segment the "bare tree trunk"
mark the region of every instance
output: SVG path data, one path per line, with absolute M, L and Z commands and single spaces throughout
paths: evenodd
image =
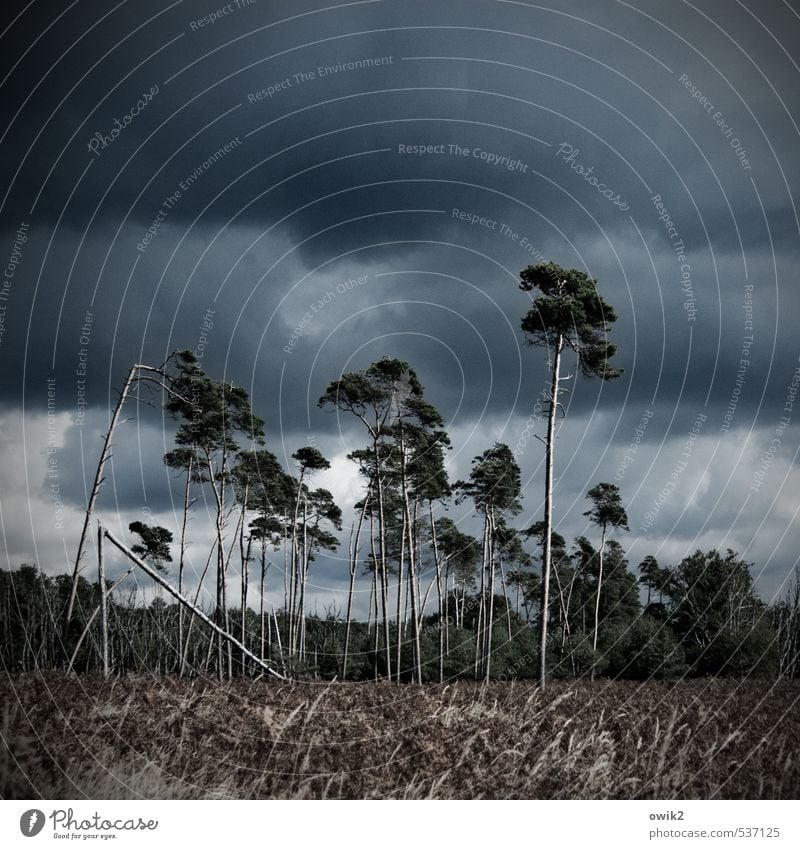
M 192 472 L 193 454 L 190 452 L 184 495 L 184 500 L 180 546 L 180 554 L 178 576 L 178 591 L 183 594 L 183 580 L 185 563 L 186 537 L 188 514 L 190 503 L 189 497 Z M 179 605 L 178 614 L 178 660 L 179 668 L 182 668 L 182 660 L 184 653 L 184 607 Z
M 301 660 L 305 661 L 305 592 L 309 565 L 308 554 L 308 546 L 307 523 L 308 519 L 307 510 L 307 499 L 303 498 L 303 541 L 299 567 L 300 590 L 299 594 L 298 615 L 297 630 L 298 628 L 298 646 L 299 656 Z
M 111 421 L 105 437 L 82 527 L 73 571 L 70 592 L 64 616 L 64 632 L 65 637 L 72 617 L 77 591 L 79 573 L 90 522 L 99 492 L 104 479 L 103 474 L 105 465 L 111 453 L 111 444 L 123 406 L 139 368 L 139 364 L 134 364 L 129 370 L 118 399 L 113 411 Z
M 383 483 L 380 466 L 379 441 L 378 436 L 373 436 L 373 446 L 375 469 L 375 477 L 378 505 L 378 524 L 381 582 L 384 641 L 386 656 L 386 678 L 391 681 L 391 651 L 389 627 L 388 572 L 385 529 L 385 511 L 383 487 Z
M 555 424 L 558 406 L 560 367 L 563 339 L 562 334 L 557 334 L 554 349 L 546 444 L 546 459 L 544 536 L 542 574 L 542 591 L 540 609 L 540 631 L 539 688 L 545 690 L 546 678 L 547 623 L 549 608 L 549 595 L 552 540 L 553 477 L 554 457 Z
M 478 612 L 476 622 L 476 635 L 475 639 L 476 647 L 476 652 L 474 672 L 476 680 L 483 672 L 483 652 L 485 636 L 482 629 L 485 627 L 484 622 L 485 596 L 486 575 L 488 551 L 488 517 L 484 521 L 483 554 L 483 558 L 481 566 L 481 575 L 480 590 Z
M 282 667 L 285 674 L 286 668 L 285 663 L 283 659 L 283 649 L 281 643 L 280 632 L 279 628 L 276 614 L 275 614 L 274 605 L 272 609 L 272 614 L 274 622 L 277 644 L 278 642 L 278 653 L 281 660 Z
M 287 630 L 288 634 L 287 641 L 287 650 L 290 657 L 296 653 L 296 614 L 298 587 L 300 580 L 299 553 L 298 549 L 297 526 L 299 518 L 300 504 L 303 488 L 304 469 L 301 465 L 300 475 L 297 484 L 297 491 L 294 502 L 291 539 L 291 572 L 289 578 L 289 590 L 288 609 L 286 613 L 288 620 Z
M 397 683 L 401 683 L 402 655 L 402 647 L 404 632 L 405 619 L 407 612 L 403 607 L 404 571 L 404 566 L 406 547 L 406 519 L 404 510 L 403 515 L 403 527 L 401 531 L 401 540 L 398 570 L 396 615 L 397 634 L 396 639 L 396 666 L 395 675 Z M 409 604 L 406 596 L 405 607 Z
M 428 504 L 434 558 L 438 603 L 439 647 L 439 684 L 444 682 L 445 631 L 447 626 L 446 619 L 446 581 L 445 584 L 445 594 L 443 598 L 442 583 L 442 573 L 438 545 L 436 526 L 433 514 L 432 502 L 430 500 Z
M 350 554 L 350 562 L 349 566 L 350 578 L 348 597 L 343 663 L 342 668 L 342 680 L 346 680 L 347 665 L 351 633 L 352 607 L 354 589 L 357 571 L 360 536 L 369 500 L 370 492 L 368 488 L 355 532 L 351 531 Z
M 445 654 L 448 658 L 450 654 L 449 628 L 450 620 L 449 612 L 450 610 L 450 568 L 449 559 L 446 558 L 445 563 L 444 583 L 445 593 L 444 605 L 445 625 Z M 455 605 L 456 623 L 456 627 L 458 627 L 458 607 L 456 601 Z M 455 598 L 455 587 L 454 589 L 454 600 Z
M 251 541 L 249 536 L 246 550 L 244 542 L 244 528 L 249 490 L 249 485 L 245 483 L 242 505 L 237 526 L 237 534 L 240 558 L 240 610 L 241 614 L 240 627 L 240 640 L 242 644 L 246 644 L 246 629 L 245 616 L 247 596 L 248 568 Z M 246 671 L 246 662 L 245 655 L 241 654 L 241 666 L 242 676 Z
M 553 576 L 555 577 L 559 599 L 560 610 L 563 624 L 561 636 L 561 648 L 563 649 L 570 630 L 568 612 L 568 601 L 565 602 L 563 589 L 557 565 L 553 569 Z
M 374 654 L 375 658 L 374 669 L 374 680 L 378 681 L 378 663 L 380 626 L 379 617 L 379 599 L 378 574 L 379 564 L 377 558 L 375 545 L 374 518 L 372 513 L 370 513 L 370 544 L 373 568 L 372 571 L 372 586 L 374 602 L 374 621 L 375 625 L 374 646 Z
M 108 618 L 103 543 L 103 527 L 98 522 L 98 580 L 100 596 L 100 641 L 102 672 L 104 679 L 109 676 Z
M 261 546 L 261 565 L 260 588 L 260 604 L 259 608 L 260 630 L 260 655 L 263 659 L 265 655 L 265 631 L 264 608 L 264 600 L 266 573 L 267 569 L 266 552 L 266 536 L 263 536 Z
M 82 633 L 77 642 L 72 654 L 66 670 L 68 673 L 72 671 L 79 651 L 95 620 L 102 610 L 99 604 L 88 619 Z M 124 579 L 133 572 L 135 567 L 131 565 L 124 575 L 117 579 L 111 586 L 107 588 L 105 595 L 109 597 Z
M 408 540 L 409 569 L 408 574 L 409 586 L 411 594 L 411 614 L 413 630 L 414 662 L 414 677 L 417 683 L 422 684 L 421 644 L 420 637 L 420 621 L 421 611 L 418 607 L 416 568 L 415 533 L 415 524 L 410 513 L 407 487 L 404 480 L 403 485 L 403 492 L 404 510 L 406 517 Z
M 494 618 L 495 555 L 494 549 L 495 526 L 493 509 L 489 509 L 488 517 L 489 523 L 488 546 L 488 564 L 489 568 L 488 593 L 488 606 L 487 625 L 485 642 L 484 680 L 488 683 L 490 679 L 490 675 Z
M 244 519 L 247 500 L 248 488 L 245 484 L 245 494 L 239 528 L 239 543 L 241 563 L 241 643 L 246 646 L 246 617 L 249 573 L 249 567 L 252 539 L 249 535 L 246 548 L 244 544 Z M 242 675 L 247 672 L 246 657 L 242 652 L 241 659 Z
M 507 630 L 509 643 L 513 638 L 511 616 L 511 604 L 508 595 L 507 583 L 502 559 L 501 558 L 499 563 L 500 569 L 501 583 L 506 610 Z
M 216 604 L 215 618 L 220 630 L 215 630 L 216 635 L 217 671 L 218 679 L 222 680 L 224 676 L 223 661 L 223 640 L 220 634 L 224 620 L 224 584 L 225 560 L 223 538 L 224 529 L 223 525 L 224 521 L 222 495 L 218 488 L 210 456 L 206 452 L 206 464 L 216 504 L 216 510 L 215 527 L 217 546 Z
M 604 522 L 602 527 L 601 544 L 599 554 L 598 580 L 594 618 L 593 651 L 590 680 L 594 681 L 595 677 L 596 657 L 599 627 L 599 613 L 601 592 L 603 576 L 603 562 L 606 533 L 606 525 Z
M 181 659 L 181 663 L 179 673 L 179 677 L 183 677 L 186 665 L 188 652 L 188 648 L 194 623 L 194 613 L 192 613 L 189 621 L 183 653 Z M 202 587 L 206 575 L 213 555 L 216 541 L 212 546 L 200 579 L 193 603 L 196 607 Z M 210 639 L 209 646 L 213 645 L 213 639 Z

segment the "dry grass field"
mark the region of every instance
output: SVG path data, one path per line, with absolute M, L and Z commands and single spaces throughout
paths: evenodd
M 0 795 L 4 798 L 330 798 L 677 799 L 739 798 L 794 799 L 800 795 L 800 684 L 697 679 L 678 683 L 554 682 L 543 695 L 529 682 L 419 686 L 380 684 L 283 684 L 238 680 L 229 684 L 136 676 L 107 681 L 50 674 L 7 677 L 0 695 Z

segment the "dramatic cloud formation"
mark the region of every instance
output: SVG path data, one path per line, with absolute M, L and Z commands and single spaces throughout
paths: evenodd
M 174 348 L 194 349 L 208 373 L 245 387 L 266 424 L 268 445 L 290 469 L 292 451 L 313 439 L 334 465 L 319 478 L 350 514 L 360 484 L 346 455 L 365 441 L 352 423 L 316 406 L 330 380 L 388 354 L 412 362 L 452 434 L 451 477 L 466 476 L 472 458 L 497 439 L 511 445 L 523 469 L 526 523 L 542 512 L 541 400 L 548 368 L 543 352 L 526 347 L 518 324 L 530 301 L 516 284 L 524 265 L 549 260 L 588 271 L 619 315 L 613 332 L 624 377 L 608 385 L 576 378 L 564 400 L 567 416 L 559 432 L 556 510 L 565 537 L 585 531 L 585 492 L 600 480 L 617 481 L 632 521 L 625 543 L 632 566 L 648 553 L 673 563 L 695 548 L 731 547 L 755 562 L 763 595 L 777 594 L 797 560 L 798 344 L 798 170 L 797 84 L 800 19 L 782 2 L 625 3 L 566 0 L 553 9 L 523 2 L 354 2 L 332 5 L 236 0 L 218 10 L 193 1 L 168 5 L 148 1 L 24 9 L 3 34 L 3 94 L 8 119 L 1 134 L 0 329 L 3 490 L 0 497 L 6 565 L 33 560 L 52 573 L 68 568 L 109 410 L 131 362 L 160 363 Z M 130 404 L 100 504 L 103 519 L 121 528 L 147 515 L 174 529 L 179 521 L 180 486 L 162 463 L 176 426 L 156 408 Z M 313 598 L 322 608 L 346 583 L 345 548 L 315 565 Z M 466 505 L 451 510 L 467 527 L 473 521 Z M 198 559 L 206 541 L 205 529 L 193 539 Z

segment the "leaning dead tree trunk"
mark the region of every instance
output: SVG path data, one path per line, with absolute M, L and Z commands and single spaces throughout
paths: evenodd
M 81 570 L 81 561 L 83 557 L 91 518 L 103 480 L 104 467 L 111 453 L 111 444 L 124 404 L 139 368 L 139 364 L 134 364 L 130 368 L 117 402 L 113 411 L 111 421 L 105 437 L 103 447 L 96 471 L 94 480 L 88 503 L 80 536 L 73 572 L 70 593 L 64 617 L 64 632 L 65 638 L 72 616 L 77 593 L 78 577 Z
M 165 383 L 168 379 L 165 372 L 166 362 L 159 367 L 150 366 L 136 362 L 130 368 L 113 411 L 111 420 L 104 441 L 85 514 L 78 545 L 72 577 L 70 592 L 63 620 L 63 635 L 66 636 L 73 613 L 77 595 L 78 579 L 81 569 L 81 561 L 84 555 L 90 522 L 103 481 L 105 464 L 111 455 L 111 445 L 123 407 L 135 382 L 143 382 L 154 383 L 175 397 L 180 397 Z
M 234 637 L 216 624 L 200 609 L 178 592 L 153 568 L 148 565 L 108 531 L 104 529 L 102 534 L 134 563 L 182 604 L 189 609 L 218 635 L 240 651 L 247 657 L 269 674 L 282 680 L 287 680 L 285 676 L 276 671 L 251 652 Z

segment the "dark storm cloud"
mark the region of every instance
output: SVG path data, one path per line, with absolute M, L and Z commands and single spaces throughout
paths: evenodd
M 93 444 L 131 362 L 158 363 L 175 347 L 195 349 L 209 373 L 245 385 L 277 451 L 285 456 L 315 433 L 332 452 L 357 438 L 315 403 L 331 378 L 389 354 L 411 361 L 454 432 L 517 443 L 546 383 L 546 354 L 524 346 L 518 323 L 530 300 L 516 286 L 521 267 L 545 259 L 589 270 L 620 317 L 612 331 L 624 376 L 610 385 L 576 379 L 565 399 L 581 450 L 565 478 L 566 510 L 586 487 L 586 468 L 612 476 L 644 409 L 656 411 L 648 432 L 649 448 L 679 443 L 699 410 L 721 439 L 733 439 L 735 428 L 775 429 L 797 364 L 797 177 L 797 21 L 788 6 L 709 2 L 687 5 L 562 2 L 552 11 L 514 2 L 357 2 L 321 10 L 313 3 L 281 4 L 259 0 L 203 22 L 215 9 L 203 3 L 79 3 L 72 9 L 35 4 L 20 15 L 3 40 L 5 127 L 0 163 L 3 191 L 0 262 L 16 261 L 2 304 L 3 409 L 45 410 L 48 378 L 54 379 L 58 412 L 90 411 Z M 113 499 L 120 509 L 170 508 L 169 480 L 159 460 L 175 426 L 147 407 L 138 410 L 143 436 L 126 442 L 117 457 Z M 75 425 L 64 437 L 65 498 L 78 505 L 92 465 Z M 24 222 L 29 234 L 15 256 L 15 234 Z M 734 513 L 729 499 L 714 520 L 724 524 Z M 734 399 L 731 433 L 719 431 Z M 527 475 L 538 468 L 529 449 Z

